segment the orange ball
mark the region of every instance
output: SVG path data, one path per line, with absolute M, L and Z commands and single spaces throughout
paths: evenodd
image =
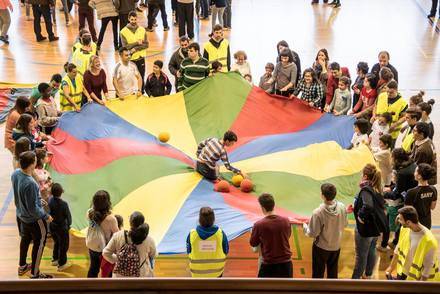
M 230 191 L 229 183 L 225 180 L 222 180 L 216 184 L 215 190 L 219 192 L 226 193 Z
M 241 191 L 247 193 L 251 192 L 253 189 L 253 185 L 252 181 L 248 179 L 245 179 L 241 182 L 240 187 Z
M 170 138 L 170 134 L 167 132 L 161 132 L 158 136 L 159 141 L 163 143 L 164 143 L 168 142 Z

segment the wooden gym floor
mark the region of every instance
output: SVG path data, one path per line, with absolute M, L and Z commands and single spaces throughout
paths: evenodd
M 356 66 L 359 61 L 367 61 L 371 67 L 377 60 L 377 53 L 381 50 L 388 50 L 391 55 L 391 63 L 398 69 L 401 92 L 406 98 L 421 89 L 425 90 L 427 99 L 440 97 L 440 47 L 439 38 L 440 20 L 429 21 L 426 16 L 431 0 L 342 0 L 342 8 L 334 9 L 322 4 L 311 6 L 309 0 L 233 0 L 232 31 L 224 34 L 231 42 L 231 53 L 240 50 L 245 50 L 251 63 L 254 80 L 257 84 L 267 62 L 274 62 L 276 55 L 276 43 L 284 38 L 300 56 L 303 70 L 311 65 L 319 48 L 329 49 L 331 61 L 337 61 L 343 66 L 348 66 L 354 79 Z M 58 42 L 48 42 L 36 43 L 31 21 L 26 21 L 25 10 L 14 1 L 14 10 L 10 32 L 10 46 L 0 43 L 0 82 L 33 83 L 48 81 L 51 75 L 62 70 L 62 64 L 68 60 L 78 29 L 78 20 L 75 9 L 72 13 L 73 25 L 66 27 L 63 13 L 57 12 L 56 34 L 61 38 Z M 0 279 L 17 279 L 17 268 L 19 248 L 19 240 L 15 223 L 15 209 L 9 195 L 10 188 L 11 156 L 7 150 L 0 147 Z M 257 256 L 253 254 L 247 244 L 249 236 L 247 234 L 231 242 L 231 251 L 224 276 L 255 276 L 257 269 Z M 83 240 L 72 238 L 69 258 L 73 266 L 65 273 L 57 273 L 50 265 L 52 242 L 48 241 L 42 263 L 42 270 L 58 277 L 85 277 L 88 265 L 87 253 Z M 159 25 L 155 32 L 149 33 L 150 46 L 148 50 L 147 71 L 151 71 L 151 64 L 157 59 L 168 61 L 177 44 L 178 37 L 176 27 L 164 33 L 158 17 Z M 311 240 L 304 237 L 301 229 L 294 227 L 292 237 L 293 259 L 295 277 L 311 277 Z M 155 276 L 189 276 L 185 256 L 161 256 L 156 262 Z M 346 229 L 340 261 L 340 277 L 350 278 L 354 260 L 353 228 Z M 118 59 L 113 49 L 111 27 L 107 30 L 101 56 L 110 81 L 112 68 Z M 210 21 L 196 22 L 196 40 L 202 43 L 208 40 Z M 440 214 L 437 208 L 434 213 L 433 230 L 440 237 Z M 436 127 L 440 131 L 440 105 L 435 105 L 432 118 Z M 376 278 L 383 278 L 384 259 L 376 272 Z M 170 1 L 167 0 L 168 20 L 171 16 Z M 139 16 L 142 24 L 146 21 L 145 12 Z M 3 139 L 4 126 L 0 126 L 0 135 Z M 439 136 L 437 131 L 435 141 L 438 148 Z M 43 34 L 45 29 L 42 23 Z

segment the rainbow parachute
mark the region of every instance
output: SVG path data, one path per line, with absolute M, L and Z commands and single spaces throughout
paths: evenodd
M 150 227 L 150 233 L 157 243 L 160 253 L 179 253 L 185 251 L 185 242 L 188 232 L 197 225 L 199 208 L 203 205 L 214 208 L 217 223 L 225 232 L 231 240 L 249 230 L 262 215 L 256 197 L 262 192 L 272 192 L 276 198 L 277 212 L 290 218 L 293 224 L 307 219 L 320 202 L 320 184 L 329 181 L 338 187 L 338 199 L 349 204 L 357 190 L 360 169 L 367 163 L 373 162 L 373 157 L 366 146 L 351 151 L 342 149 L 349 146 L 353 131 L 353 118 L 348 116 L 336 117 L 313 110 L 297 99 L 289 101 L 270 96 L 257 87 L 251 87 L 238 73 L 216 74 L 184 92 L 158 98 L 128 99 L 124 101 L 112 101 L 107 108 L 94 104 L 86 105 L 80 113 L 70 112 L 63 115 L 53 135 L 55 139 L 47 148 L 53 153 L 50 170 L 54 181 L 62 183 L 73 214 L 73 229 L 80 231 L 87 227 L 86 212 L 90 206 L 92 196 L 97 190 L 104 189 L 111 194 L 114 213 L 122 215 L 127 222 L 129 215 L 135 210 L 143 212 Z M 208 137 L 220 136 L 229 129 L 237 133 L 239 141 L 228 153 L 232 164 L 249 174 L 255 185 L 255 192 L 246 194 L 233 187 L 229 193 L 214 192 L 214 183 L 205 180 L 193 170 L 197 143 Z M 160 143 L 156 136 L 162 131 L 170 132 L 171 138 L 167 144 Z M 223 168 L 223 176 L 230 179 L 233 175 Z

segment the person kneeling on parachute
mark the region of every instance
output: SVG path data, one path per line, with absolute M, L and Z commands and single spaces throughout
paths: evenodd
M 223 139 L 215 138 L 209 138 L 199 143 L 198 148 L 196 153 L 197 161 L 196 170 L 207 179 L 213 181 L 217 180 L 219 175 L 219 166 L 217 165 L 217 161 L 222 160 L 226 168 L 236 174 L 240 174 L 244 177 L 247 177 L 240 170 L 235 168 L 230 165 L 225 147 L 230 147 L 234 145 L 237 140 L 237 136 L 233 131 L 228 131 L 224 134 Z

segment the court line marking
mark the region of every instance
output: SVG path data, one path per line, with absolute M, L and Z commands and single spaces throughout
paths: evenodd
M 3 203 L 3 205 L 0 211 L 0 224 L 2 224 L 3 219 L 7 211 L 9 206 L 13 199 L 13 194 L 12 189 L 11 189 L 8 194 L 6 198 Z

